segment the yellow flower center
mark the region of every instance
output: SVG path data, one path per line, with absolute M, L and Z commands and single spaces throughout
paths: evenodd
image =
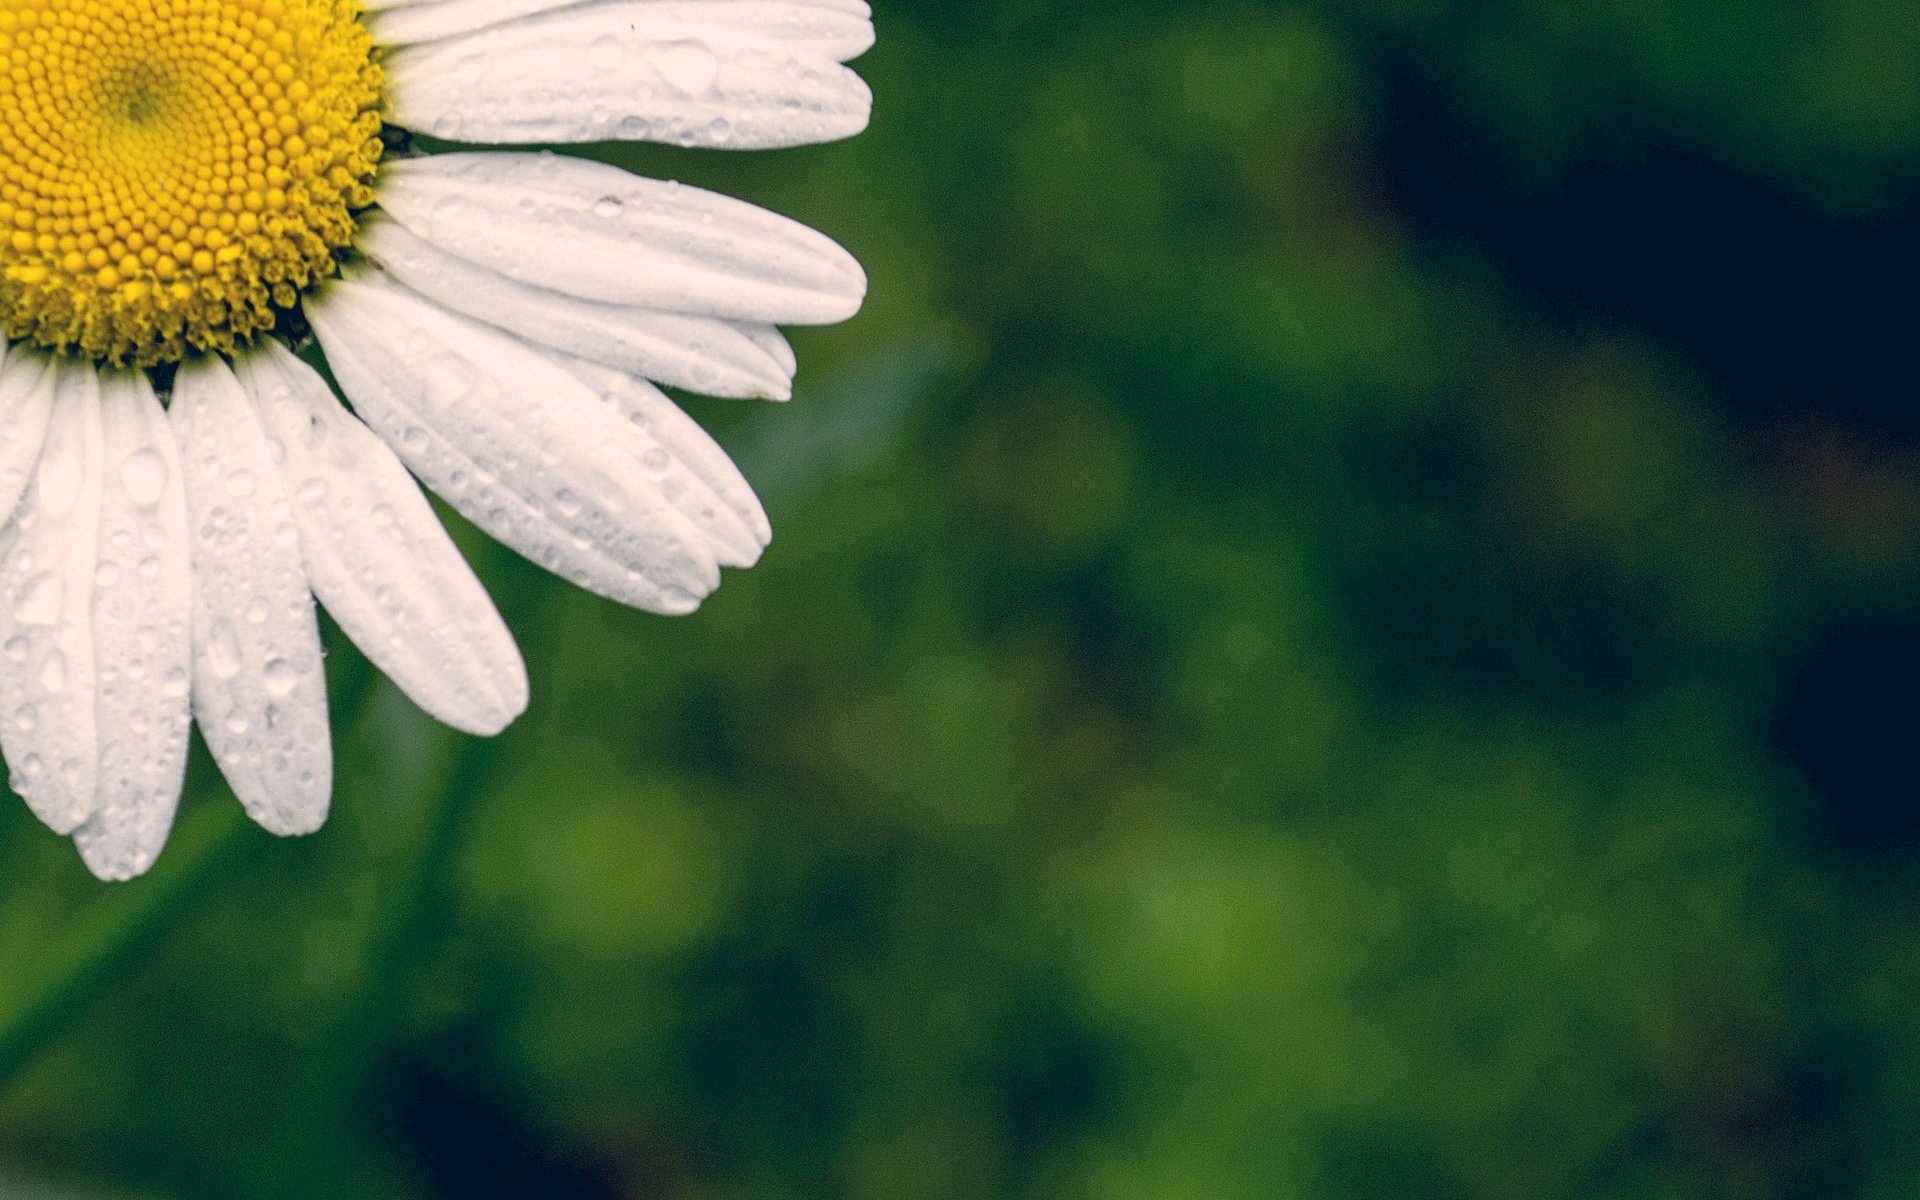
M 371 179 L 380 159 L 380 71 L 356 0 L 0 0 L 0 325 L 9 337 L 118 364 L 150 365 L 178 360 L 190 349 L 224 351 L 274 326 L 305 288 L 330 274 L 354 231 L 354 213 L 372 203 Z

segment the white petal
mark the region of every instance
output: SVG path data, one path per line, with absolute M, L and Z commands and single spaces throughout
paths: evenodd
M 14 348 L 0 364 L 0 525 L 10 517 L 25 490 L 44 443 L 50 417 L 55 378 L 53 361 L 46 356 Z
M 744 323 L 735 326 L 773 359 L 789 383 L 797 372 L 798 359 L 787 338 L 776 326 L 765 324 Z M 790 388 L 788 395 L 774 398 L 785 399 L 790 398 Z
M 720 320 L 601 303 L 510 280 L 496 272 L 437 249 L 389 218 L 375 215 L 361 230 L 355 246 L 410 288 L 444 306 L 505 329 L 525 339 L 674 386 L 712 395 L 784 399 L 791 395 L 792 367 L 786 367 L 763 335 Z
M 551 154 L 461 153 L 404 160 L 388 166 L 381 182 L 381 206 L 409 230 L 435 247 L 523 283 L 605 303 L 769 324 L 821 324 L 842 321 L 858 310 L 867 282 L 857 262 L 834 242 L 800 224 L 737 200 L 682 185 L 645 179 L 605 164 Z
M 100 524 L 102 443 L 98 377 L 91 366 L 64 360 L 55 368 L 53 408 L 45 445 L 12 529 L 0 572 L 0 738 L 14 785 L 38 817 L 57 832 L 69 833 L 95 812 L 98 742 L 92 601 Z
M 709 539 L 725 566 L 751 567 L 771 539 L 771 528 L 760 501 L 725 451 L 688 414 L 650 382 L 580 359 L 561 359 L 562 364 L 618 411 L 632 430 L 633 452 L 645 462 L 657 462 L 663 453 L 674 466 L 657 473 L 663 490 L 672 492 L 680 510 L 708 531 Z
M 864 17 L 816 5 L 756 0 L 655 2 L 584 5 L 400 49 L 386 59 L 390 117 L 396 124 L 445 138 L 470 142 L 543 143 L 645 140 L 714 148 L 763 149 L 833 141 L 860 133 L 870 120 L 872 94 L 860 77 L 840 63 L 872 45 L 872 26 Z M 485 10 L 470 2 L 408 8 L 391 14 L 380 23 L 381 38 L 418 41 L 455 32 Z
M 361 280 L 331 283 L 306 309 L 334 373 L 362 419 L 391 444 L 413 472 L 477 525 L 530 559 L 587 589 L 631 605 L 665 613 L 688 613 L 718 584 L 718 566 L 699 529 L 637 484 L 643 472 L 621 449 L 622 423 L 588 389 L 545 354 L 504 332 L 449 312 L 369 270 Z
M 446 29 L 479 29 L 537 12 L 552 12 L 558 8 L 571 8 L 581 0 L 363 0 L 362 8 L 375 15 L 369 21 L 374 29 L 374 40 L 383 46 L 397 46 L 400 41 L 386 33 L 390 28 L 379 15 L 406 8 L 429 8 L 446 11 L 434 19 L 454 22 Z M 875 11 L 863 0 L 789 0 L 789 4 L 806 8 L 820 8 L 872 20 Z M 725 4 L 733 0 L 698 0 L 704 4 Z
M 862 0 L 685 0 L 608 0 L 586 6 L 630 8 L 642 3 L 648 6 L 635 15 L 636 27 L 651 22 L 657 14 L 677 22 L 701 21 L 718 28 L 747 28 L 794 48 L 804 48 L 845 63 L 870 49 L 874 39 L 870 7 Z M 496 26 L 524 17 L 577 6 L 576 0 L 388 0 L 368 4 L 369 24 L 379 45 L 390 47 L 432 41 Z
M 187 509 L 178 454 L 168 420 L 143 372 L 117 371 L 104 375 L 101 390 L 103 457 L 99 553 L 92 607 L 98 686 L 99 771 L 97 811 L 73 835 L 86 864 L 101 879 L 127 879 L 148 870 L 166 841 L 179 799 L 187 759 L 191 646 Z
M 410 476 L 383 442 L 341 406 L 316 372 L 277 342 L 269 340 L 237 363 L 237 372 L 279 454 L 280 472 L 300 532 L 306 569 L 313 591 L 354 643 L 425 711 L 457 729 L 483 735 L 498 733 L 525 709 L 529 692 L 524 665 L 509 631 Z
M 388 3 L 377 9 L 370 4 L 367 22 L 377 44 L 391 48 L 467 33 L 493 26 L 521 17 L 571 6 L 579 0 L 407 0 L 403 3 Z
M 275 834 L 309 833 L 324 822 L 330 798 L 332 765 L 325 686 L 316 618 L 301 559 L 299 535 L 270 448 L 254 411 L 226 363 L 210 354 L 190 360 L 179 372 L 169 411 L 182 457 L 192 531 L 193 611 L 193 708 L 204 737 L 229 783 L 253 819 Z
M 624 484 L 646 510 L 676 509 L 698 530 L 705 548 L 721 566 L 748 567 L 756 563 L 770 536 L 765 516 L 752 492 L 719 447 L 693 421 L 653 385 L 620 371 L 559 352 L 542 354 L 612 404 L 622 420 L 603 429 L 609 448 L 626 458 Z

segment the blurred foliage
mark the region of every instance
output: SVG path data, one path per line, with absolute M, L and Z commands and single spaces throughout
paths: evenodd
M 740 157 L 609 147 L 616 162 L 745 195 L 828 230 L 868 264 L 873 299 L 847 327 L 800 333 L 801 393 L 787 408 L 688 400 L 764 486 L 778 535 L 766 559 L 681 622 L 618 610 L 467 540 L 527 646 L 536 701 L 519 725 L 484 747 L 437 730 L 381 683 L 342 711 L 336 815 L 314 839 L 222 832 L 204 795 L 151 879 L 107 890 L 17 806 L 0 817 L 0 1014 L 68 982 L 0 1099 L 0 1196 L 886 1198 L 1908 1197 L 1920 1188 L 1920 834 L 1912 751 L 1920 645 L 1920 448 L 1906 283 L 1920 264 L 1920 9 L 1899 0 L 1307 0 L 1293 5 L 887 1 L 865 71 L 880 96 L 873 131 L 845 145 Z M 148 892 L 156 918 L 112 970 L 73 974 L 67 965 Z

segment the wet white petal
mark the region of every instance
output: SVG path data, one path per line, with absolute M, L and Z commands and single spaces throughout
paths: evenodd
M 749 204 L 699 189 L 641 178 L 602 163 L 547 154 L 464 153 L 431 156 L 393 163 L 382 177 L 381 206 L 407 229 L 433 246 L 520 282 L 604 303 L 764 324 L 817 324 L 842 321 L 859 309 L 867 278 L 853 257 L 822 234 Z
M 736 326 L 775 361 L 785 378 L 790 382 L 798 370 L 798 359 L 788 340 L 777 327 L 766 324 L 744 323 Z
M 797 48 L 804 48 L 845 63 L 871 48 L 873 37 L 870 6 L 861 0 L 600 0 L 582 6 L 575 0 L 387 0 L 366 5 L 377 43 L 391 47 L 436 40 L 504 24 L 518 18 L 575 7 L 626 8 L 647 5 L 633 16 L 636 27 L 644 26 L 657 15 L 680 24 L 695 20 L 719 28 L 745 28 Z
M 368 4 L 368 24 L 377 43 L 386 47 L 397 47 L 472 32 L 526 16 L 571 6 L 578 0 L 396 0 L 385 0 L 384 4 Z
M 407 286 L 438 303 L 538 343 L 658 381 L 712 395 L 782 399 L 791 395 L 792 370 L 765 335 L 766 326 L 742 327 L 719 320 L 602 303 L 510 280 L 494 271 L 439 250 L 388 217 L 376 216 L 363 227 L 357 247 Z
M 101 878 L 126 879 L 148 870 L 168 837 L 182 786 L 188 748 L 191 596 L 186 503 L 177 449 L 167 418 L 143 372 L 119 371 L 106 374 L 100 383 L 103 456 L 99 549 L 92 606 L 98 697 L 99 762 L 97 810 L 73 835 L 88 868 Z
M 496 734 L 524 710 L 529 694 L 524 666 L 509 631 L 410 476 L 383 442 L 340 405 L 319 375 L 280 344 L 269 340 L 237 363 L 237 372 L 279 454 L 280 472 L 300 533 L 307 573 L 314 592 L 353 642 L 425 711 L 453 727 L 482 735 Z
M 582 0 L 475 0 L 477 27 L 501 22 L 530 13 L 572 6 Z M 448 0 L 364 0 L 362 7 L 371 15 L 411 7 L 438 7 Z M 864 0 L 790 0 L 796 3 L 870 17 L 870 8 Z M 698 0 L 702 3 L 731 3 L 735 0 Z M 587 3 L 597 3 L 605 0 L 586 0 Z
M 370 270 L 360 280 L 331 283 L 306 309 L 335 374 L 359 414 L 425 482 L 477 525 L 534 561 L 587 589 L 637 607 L 668 613 L 688 613 L 719 583 L 718 565 L 701 530 L 641 485 L 635 463 L 621 451 L 623 424 L 592 392 L 545 354 L 505 332 L 447 311 Z
M 874 36 L 865 16 L 819 5 L 746 0 L 590 4 L 542 14 L 451 37 L 489 12 L 473 0 L 409 7 L 382 17 L 378 32 L 385 40 L 426 42 L 402 47 L 387 58 L 390 117 L 396 124 L 452 140 L 517 144 L 638 140 L 717 148 L 758 149 L 826 142 L 852 136 L 868 125 L 873 97 L 865 82 L 840 63 L 865 51 Z
M 98 753 L 92 601 L 100 524 L 102 441 L 98 377 L 92 367 L 66 360 L 54 370 L 53 409 L 43 449 L 15 519 L 0 566 L 0 739 L 15 787 L 38 817 L 59 833 L 69 833 L 95 812 Z
M 10 517 L 25 490 L 44 443 L 50 416 L 55 377 L 53 361 L 46 356 L 13 348 L 0 365 L 0 525 Z
M 301 559 L 300 538 L 265 435 L 251 406 L 226 363 L 211 355 L 188 360 L 179 373 L 169 411 L 182 456 L 192 533 L 193 607 L 193 708 L 207 744 L 251 817 L 278 835 L 310 832 L 324 822 L 331 792 L 331 754 L 324 679 L 316 619 Z
M 545 152 L 435 155 L 386 163 L 377 187 L 382 214 L 363 221 L 356 246 L 367 265 L 306 301 L 305 310 L 359 416 L 347 412 L 315 371 L 277 342 L 247 351 L 236 371 L 215 355 L 189 355 L 164 409 L 144 372 L 102 369 L 0 342 L 0 743 L 15 786 L 50 827 L 73 835 L 87 865 L 102 878 L 131 878 L 150 867 L 172 828 L 193 719 L 250 816 L 275 833 L 305 833 L 324 822 L 333 778 L 315 591 L 362 649 L 428 712 L 465 731 L 495 733 L 526 707 L 528 679 L 514 641 L 407 469 L 494 536 L 583 587 L 654 612 L 687 613 L 718 583 L 721 567 L 752 565 L 772 536 L 763 507 L 723 449 L 651 381 L 724 396 L 788 398 L 797 361 L 778 325 L 837 323 L 859 310 L 868 281 L 851 254 L 808 227 L 723 196 Z M 455 140 L 534 143 L 635 140 L 738 149 L 800 145 L 850 136 L 868 123 L 873 95 L 846 63 L 873 45 L 866 0 L 364 0 L 386 74 L 389 117 L 411 129 Z
M 727 453 L 682 409 L 650 382 L 580 359 L 561 359 L 562 364 L 620 414 L 630 429 L 630 452 L 646 464 L 660 464 L 664 454 L 668 462 L 651 472 L 668 498 L 705 530 L 724 566 L 751 567 L 771 539 L 771 528 L 762 505 Z

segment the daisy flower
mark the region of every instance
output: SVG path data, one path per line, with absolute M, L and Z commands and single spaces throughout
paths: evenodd
M 251 817 L 276 834 L 308 833 L 326 818 L 333 769 L 315 602 L 423 710 L 464 732 L 495 734 L 525 709 L 528 679 L 509 631 L 434 515 L 415 479 L 495 538 L 587 590 L 660 614 L 692 611 L 728 568 L 752 565 L 771 536 L 760 504 L 725 454 L 657 385 L 722 396 L 786 398 L 796 364 L 778 325 L 840 322 L 858 309 L 866 278 L 848 253 L 812 230 L 733 199 L 548 151 L 418 152 L 407 130 L 474 147 L 645 140 L 743 150 L 849 137 L 866 125 L 871 93 L 845 64 L 872 44 L 863 0 L 369 0 L 81 0 L 0 0 L 0 641 L 0 741 L 15 791 L 105 879 L 145 872 L 168 837 L 194 723 Z

